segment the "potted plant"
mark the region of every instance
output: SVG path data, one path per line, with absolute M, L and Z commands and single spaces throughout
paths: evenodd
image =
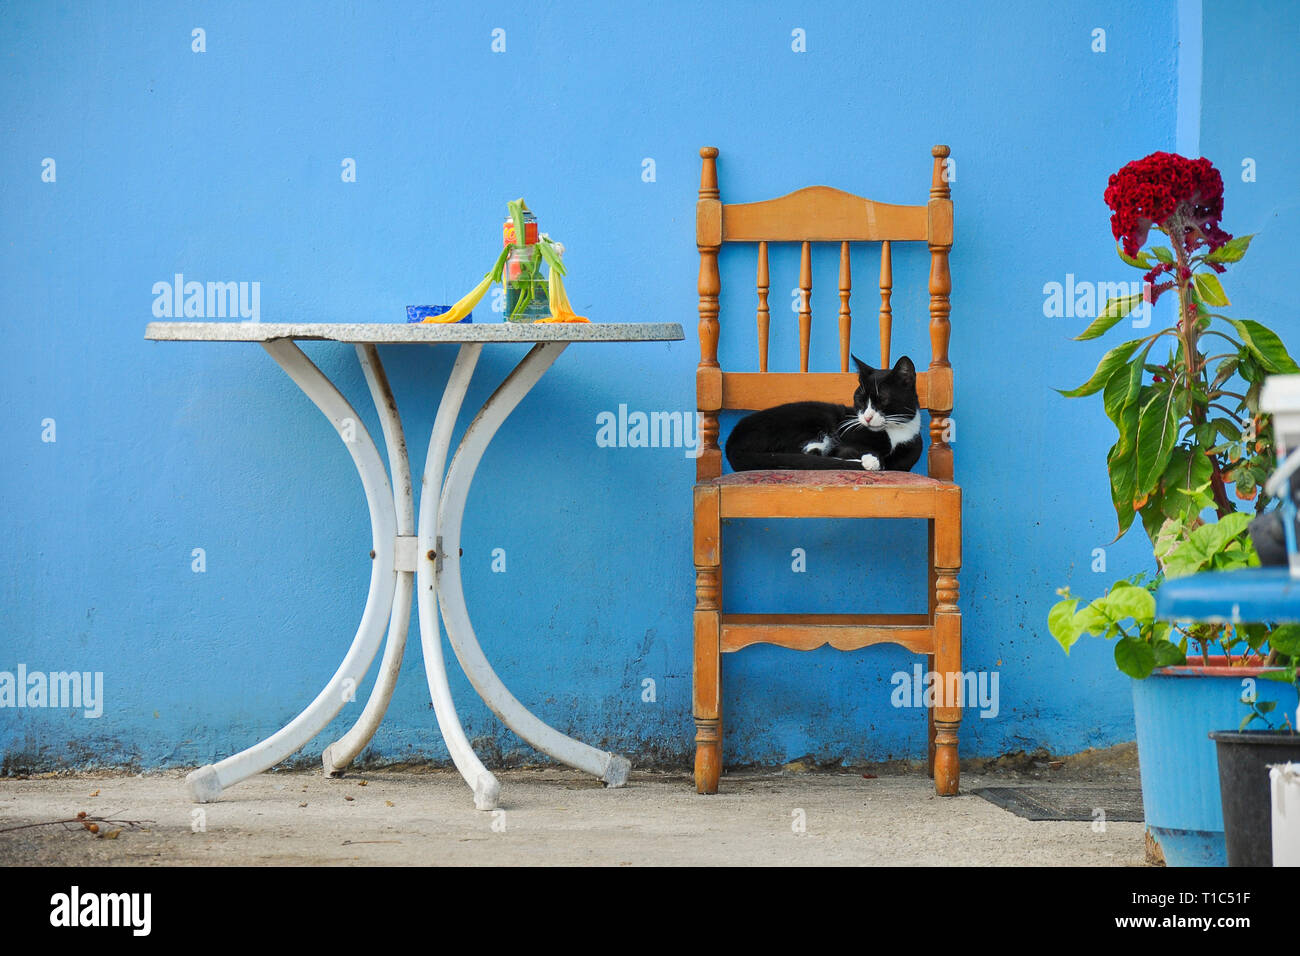
M 1300 722 L 1300 712 L 1278 712 L 1276 700 L 1261 700 L 1247 693 L 1241 700 L 1251 708 L 1236 730 L 1218 730 L 1210 734 L 1216 746 L 1227 861 L 1229 866 L 1273 866 L 1273 855 L 1270 767 L 1300 761 L 1300 738 L 1295 722 Z M 1300 629 L 1286 624 L 1286 635 L 1280 627 L 1270 636 L 1274 655 L 1281 646 L 1290 650 L 1288 665 L 1279 672 L 1268 673 L 1263 676 L 1287 681 L 1294 687 L 1297 682 L 1296 660 L 1300 652 Z M 1246 729 L 1256 719 L 1267 725 L 1265 729 Z
M 1152 546 L 1153 572 L 1117 582 L 1105 595 L 1083 606 L 1066 588 L 1048 616 L 1049 630 L 1066 651 L 1084 634 L 1115 640 L 1116 667 L 1132 679 L 1146 825 L 1170 865 L 1223 864 L 1226 859 L 1216 760 L 1208 733 L 1238 724 L 1242 683 L 1278 671 L 1265 657 L 1274 628 L 1269 622 L 1179 625 L 1155 619 L 1152 592 L 1166 579 L 1203 571 L 1250 567 L 1259 562 L 1246 530 L 1251 514 L 1239 511 L 1231 496 L 1255 512 L 1265 505 L 1259 490 L 1275 462 L 1272 427 L 1259 411 L 1259 393 L 1266 375 L 1300 371 L 1277 336 L 1262 324 L 1214 311 L 1230 304 L 1217 277 L 1246 254 L 1252 236 L 1232 237 L 1219 227 L 1223 204 L 1222 177 L 1209 161 L 1159 152 L 1130 163 L 1111 177 L 1104 196 L 1122 261 L 1145 272 L 1144 292 L 1111 299 L 1077 340 L 1098 339 L 1144 303 L 1152 306 L 1167 291 L 1177 293 L 1176 323 L 1109 349 L 1085 384 L 1061 393 L 1069 398 L 1101 394 L 1105 412 L 1118 431 L 1106 463 L 1121 538 L 1139 516 Z M 1258 682 L 1257 701 L 1295 709 L 1294 684 Z M 1170 242 L 1143 250 L 1153 229 Z

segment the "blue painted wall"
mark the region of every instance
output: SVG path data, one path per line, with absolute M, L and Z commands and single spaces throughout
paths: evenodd
M 1224 277 L 1235 315 L 1257 319 L 1276 329 L 1294 354 L 1300 347 L 1300 321 L 1290 287 L 1295 270 L 1294 217 L 1300 214 L 1300 184 L 1293 169 L 1300 144 L 1300 118 L 1294 106 L 1300 102 L 1300 73 L 1295 66 L 1294 49 L 1300 38 L 1300 8 L 1281 0 L 1260 4 L 1239 4 L 1211 0 L 1204 5 L 1204 49 L 1205 73 L 1202 91 L 1201 150 L 1221 168 L 1225 183 L 1225 209 L 1232 217 L 1229 231 L 1238 234 L 1255 233 L 1248 255 Z
M 638 758 L 685 762 L 691 750 L 690 493 L 695 464 L 679 449 L 597 448 L 596 416 L 603 411 L 693 409 L 697 259 L 692 231 L 700 145 L 717 145 L 723 201 L 760 200 L 818 180 L 893 203 L 926 201 L 932 143 L 950 143 L 957 163 L 952 353 L 956 369 L 957 475 L 967 492 L 963 593 L 967 668 L 999 674 L 1001 714 L 962 725 L 965 756 L 1040 746 L 1066 752 L 1132 738 L 1131 701 L 1105 646 L 1081 645 L 1067 661 L 1043 626 L 1058 585 L 1089 593 L 1147 563 L 1137 534 L 1108 549 L 1108 574 L 1091 574 L 1092 552 L 1114 534 L 1103 461 L 1111 436 L 1098 402 L 1064 401 L 1049 389 L 1082 381 L 1105 346 L 1069 341 L 1087 320 L 1044 316 L 1044 283 L 1132 279 L 1115 257 L 1101 195 L 1107 176 L 1129 159 L 1175 146 L 1178 10 L 1173 0 L 1062 11 L 1025 1 L 1000 5 L 829 3 L 796 15 L 777 2 L 700 15 L 685 2 L 612 12 L 599 4 L 461 9 L 413 4 L 323 4 L 297 14 L 259 4 L 3 5 L 5 148 L 0 151 L 0 298 L 6 336 L 0 526 L 4 558 L 0 670 L 103 670 L 107 702 L 98 720 L 54 710 L 0 710 L 0 750 L 12 766 L 120 762 L 191 765 L 230 753 L 278 728 L 320 689 L 351 639 L 365 595 L 369 539 L 359 480 L 332 428 L 256 345 L 145 343 L 155 281 L 259 281 L 262 321 L 400 321 L 405 304 L 454 300 L 494 257 L 505 201 L 523 194 L 568 252 L 574 305 L 597 321 L 680 320 L 685 343 L 572 347 L 501 431 L 480 469 L 466 516 L 467 599 L 485 650 L 518 697 L 560 727 Z M 828 760 L 920 756 L 925 714 L 891 708 L 889 676 L 913 661 L 898 649 L 801 654 L 762 647 L 725 660 L 728 762 L 774 762 L 810 752 Z M 726 527 L 730 610 L 924 609 L 924 528 L 752 521 Z M 1256 84 L 1228 134 L 1260 133 L 1260 184 L 1230 188 L 1228 228 L 1265 213 L 1284 182 L 1275 86 Z M 422 461 L 451 350 L 384 349 L 415 461 Z M 376 755 L 444 759 L 413 643 Z M 752 362 L 753 257 L 730 249 L 723 259 L 723 359 Z M 895 349 L 928 363 L 925 256 L 896 252 Z M 793 365 L 795 254 L 773 254 L 774 366 Z M 531 757 L 455 676 L 456 704 L 485 757 Z M 834 363 L 834 251 L 816 260 L 814 344 L 823 369 Z M 305 348 L 359 408 L 368 400 L 350 348 L 312 343 Z M 874 353 L 874 251 L 859 251 L 856 351 Z M 481 403 L 524 350 L 488 349 L 469 396 Z M 1280 36 L 1212 7 L 1206 16 L 1252 50 Z M 316 753 L 347 726 L 341 718 L 312 745 Z M 490 572 L 492 548 L 506 549 L 507 573 Z M 807 573 L 791 571 L 793 548 L 806 550 Z M 191 52 L 193 28 L 206 30 L 206 53 Z M 506 52 L 491 52 L 493 28 L 506 29 Z M 206 550 L 206 573 L 191 571 L 192 549 Z M 344 158 L 356 160 L 356 183 L 341 181 Z M 44 158 L 56 160 L 56 182 L 41 181 Z M 792 30 L 805 30 L 807 52 L 792 51 Z M 57 441 L 42 441 L 43 419 L 55 420 Z M 1207 81 L 1206 114 L 1221 108 Z

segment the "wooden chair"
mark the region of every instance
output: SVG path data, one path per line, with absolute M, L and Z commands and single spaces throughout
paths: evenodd
M 723 732 L 721 656 L 761 642 L 806 651 L 826 644 L 844 651 L 892 642 L 927 657 L 930 672 L 940 677 L 929 713 L 928 766 L 939 795 L 956 795 L 959 786 L 958 731 L 960 721 L 961 621 L 957 575 L 961 564 L 961 490 L 953 481 L 953 455 L 947 436 L 953 401 L 953 376 L 948 356 L 951 279 L 947 260 L 953 239 L 952 201 L 945 174 L 948 146 L 934 146 L 930 197 L 926 205 L 904 206 L 879 203 L 824 186 L 812 186 L 766 202 L 722 204 L 717 180 L 716 147 L 700 149 L 703 163 L 697 210 L 700 363 L 696 374 L 702 448 L 694 491 L 694 560 L 696 568 L 693 707 L 696 730 L 695 779 L 699 793 L 716 793 L 721 769 Z M 848 404 L 857 384 L 857 372 L 850 372 L 850 242 L 881 243 L 879 331 L 882 367 L 890 367 L 892 243 L 925 242 L 929 248 L 931 362 L 917 377 L 918 398 L 931 417 L 926 477 L 915 473 L 850 471 L 752 471 L 723 475 L 717 414 L 724 409 L 757 410 L 796 400 L 820 400 Z M 721 586 L 721 518 L 925 518 L 929 528 L 928 614 L 751 614 L 723 612 Z M 759 372 L 726 372 L 719 367 L 719 251 L 723 242 L 757 242 L 757 312 Z M 800 373 L 768 372 L 768 246 L 770 242 L 801 242 Z M 811 266 L 811 242 L 839 242 L 839 373 L 809 373 Z

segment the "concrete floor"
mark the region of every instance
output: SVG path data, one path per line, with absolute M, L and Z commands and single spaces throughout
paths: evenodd
M 626 789 L 608 790 L 582 773 L 551 769 L 501 770 L 502 809 L 491 813 L 474 811 L 470 793 L 453 770 L 383 769 L 333 780 L 308 771 L 268 773 L 236 786 L 215 803 L 201 806 L 188 802 L 180 772 L 63 774 L 0 780 L 0 828 L 74 817 L 82 810 L 95 817 L 142 821 L 144 829 L 104 823 L 99 837 L 80 827 L 43 826 L 0 833 L 0 865 L 349 865 L 694 865 L 1144 865 L 1143 825 L 1111 822 L 1099 833 L 1088 823 L 1028 822 L 974 795 L 938 799 L 925 773 L 909 770 L 810 772 L 798 763 L 775 772 L 728 773 L 717 796 L 699 797 L 686 774 L 634 773 Z M 963 774 L 962 787 L 1059 782 L 1136 785 L 1135 770 L 1109 762 L 1102 771 L 1084 766 L 1003 767 L 994 762 Z

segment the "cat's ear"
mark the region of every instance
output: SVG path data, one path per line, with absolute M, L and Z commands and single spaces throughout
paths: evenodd
M 908 356 L 903 356 L 898 359 L 890 374 L 897 379 L 906 383 L 910 384 L 914 383 L 916 374 L 914 365 Z
M 860 378 L 864 380 L 872 374 L 875 370 L 871 367 L 855 356 L 851 356 L 858 370 Z

